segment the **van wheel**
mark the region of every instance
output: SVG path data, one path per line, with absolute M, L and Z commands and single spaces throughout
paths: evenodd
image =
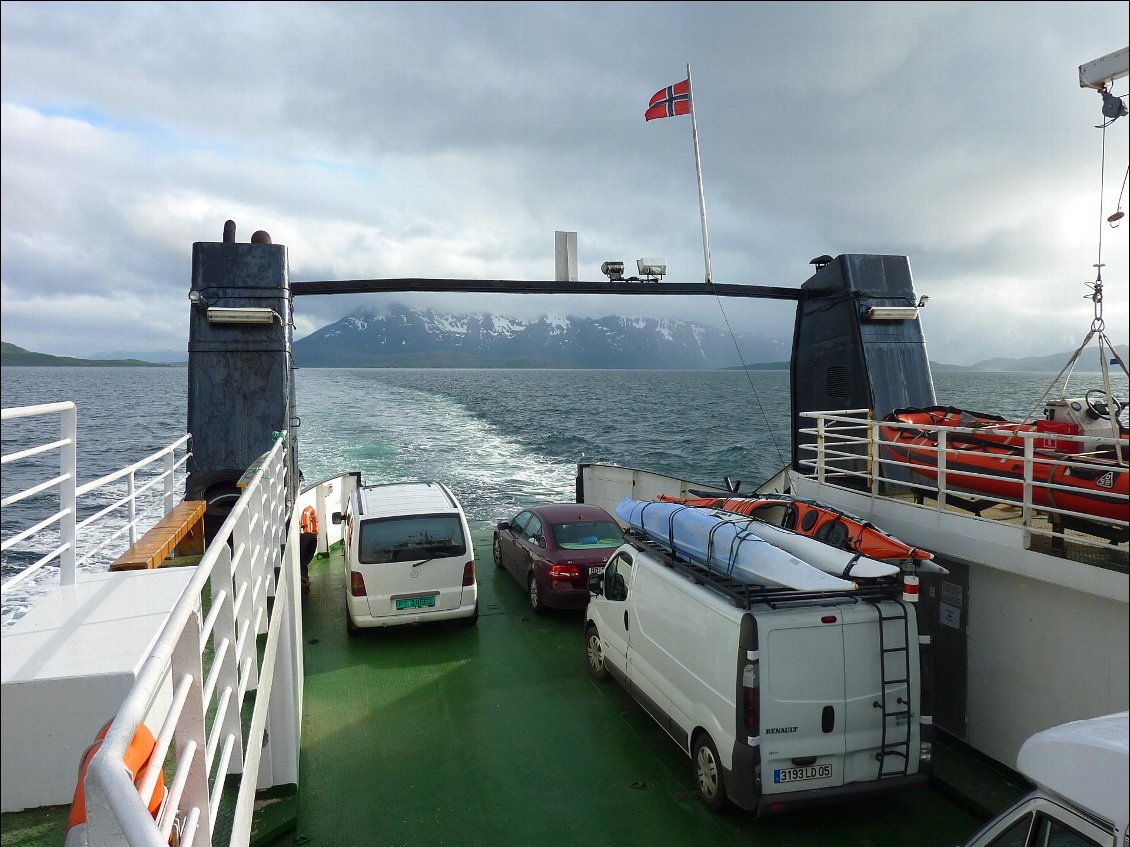
M 605 665 L 603 651 L 598 632 L 596 626 L 589 626 L 586 630 L 586 655 L 589 673 L 596 679 L 603 680 L 607 679 L 609 675 Z
M 493 560 L 496 567 L 502 568 L 502 559 L 499 539 L 495 536 L 493 543 Z
M 348 608 L 345 609 L 345 621 L 347 633 L 350 637 L 359 633 L 359 627 L 356 626 L 352 620 L 349 614 Z
M 706 806 L 714 811 L 720 811 L 725 807 L 727 799 L 722 768 L 716 748 L 709 735 L 704 733 L 695 742 L 693 758 L 697 783 L 700 795 Z
M 535 575 L 531 572 L 528 578 L 528 597 L 531 608 L 534 612 L 540 614 L 544 612 L 546 608 L 542 603 L 540 599 L 540 593 L 538 583 Z
M 476 625 L 479 617 L 479 607 L 476 602 L 472 615 L 462 620 L 463 625 L 469 628 Z

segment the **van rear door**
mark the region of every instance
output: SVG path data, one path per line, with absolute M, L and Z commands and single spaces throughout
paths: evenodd
M 760 659 L 762 792 L 768 794 L 827 788 L 844 784 L 845 669 L 842 618 L 838 607 L 805 608 L 756 613 Z
M 464 566 L 468 558 L 468 544 L 459 515 L 454 513 L 368 519 L 360 522 L 357 555 L 353 568 L 363 575 L 370 615 L 378 617 L 457 609 L 461 603 Z

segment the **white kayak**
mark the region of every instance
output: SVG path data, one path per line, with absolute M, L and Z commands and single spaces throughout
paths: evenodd
M 734 522 L 734 515 L 658 501 L 640 501 L 626 496 L 616 507 L 616 514 L 632 528 L 699 564 L 743 582 L 809 591 L 839 591 L 856 589 L 856 583 L 821 570 L 745 528 L 744 521 Z
M 721 510 L 706 509 L 708 513 L 730 521 L 825 572 L 850 579 L 871 579 L 889 577 L 900 573 L 902 569 L 898 565 L 864 556 L 856 552 L 837 548 L 808 536 L 750 517 L 743 517 Z

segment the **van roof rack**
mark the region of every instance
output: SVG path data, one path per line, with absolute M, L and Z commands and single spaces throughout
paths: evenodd
M 704 563 L 676 551 L 670 546 L 630 526 L 624 533 L 625 540 L 638 550 L 648 552 L 664 565 L 683 574 L 693 583 L 705 585 L 723 595 L 735 607 L 748 609 L 755 603 L 764 603 L 771 606 L 780 603 L 801 601 L 826 600 L 830 598 L 856 600 L 890 599 L 901 595 L 901 579 L 892 578 L 870 581 L 856 589 L 818 591 L 784 588 L 742 581 Z

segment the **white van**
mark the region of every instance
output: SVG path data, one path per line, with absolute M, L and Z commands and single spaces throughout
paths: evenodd
M 748 811 L 766 814 L 928 783 L 933 741 L 932 721 L 922 704 L 923 665 L 928 669 L 928 639 L 919 637 L 915 608 L 900 599 L 901 589 L 894 585 L 835 593 L 812 593 L 743 584 L 672 556 L 667 548 L 629 532 L 629 542 L 615 552 L 602 573 L 591 573 L 585 629 L 588 668 L 596 679 L 614 676 L 692 759 L 700 795 L 708 807 L 720 811 L 729 801 Z
M 1047 845 L 1062 847 L 1125 847 L 1130 841 L 1127 830 L 1130 809 L 1130 711 L 1066 724 L 1037 733 L 1024 742 L 1017 756 L 1017 770 L 1035 784 L 1035 789 L 980 830 L 964 847 L 1033 847 Z
M 335 524 L 345 522 L 344 547 L 347 572 L 346 593 L 346 624 L 351 634 L 360 628 L 384 627 L 460 618 L 473 625 L 478 618 L 478 597 L 473 548 L 468 524 L 461 506 L 449 489 L 440 482 L 406 482 L 359 487 L 352 495 L 347 513 L 336 512 L 331 516 Z

